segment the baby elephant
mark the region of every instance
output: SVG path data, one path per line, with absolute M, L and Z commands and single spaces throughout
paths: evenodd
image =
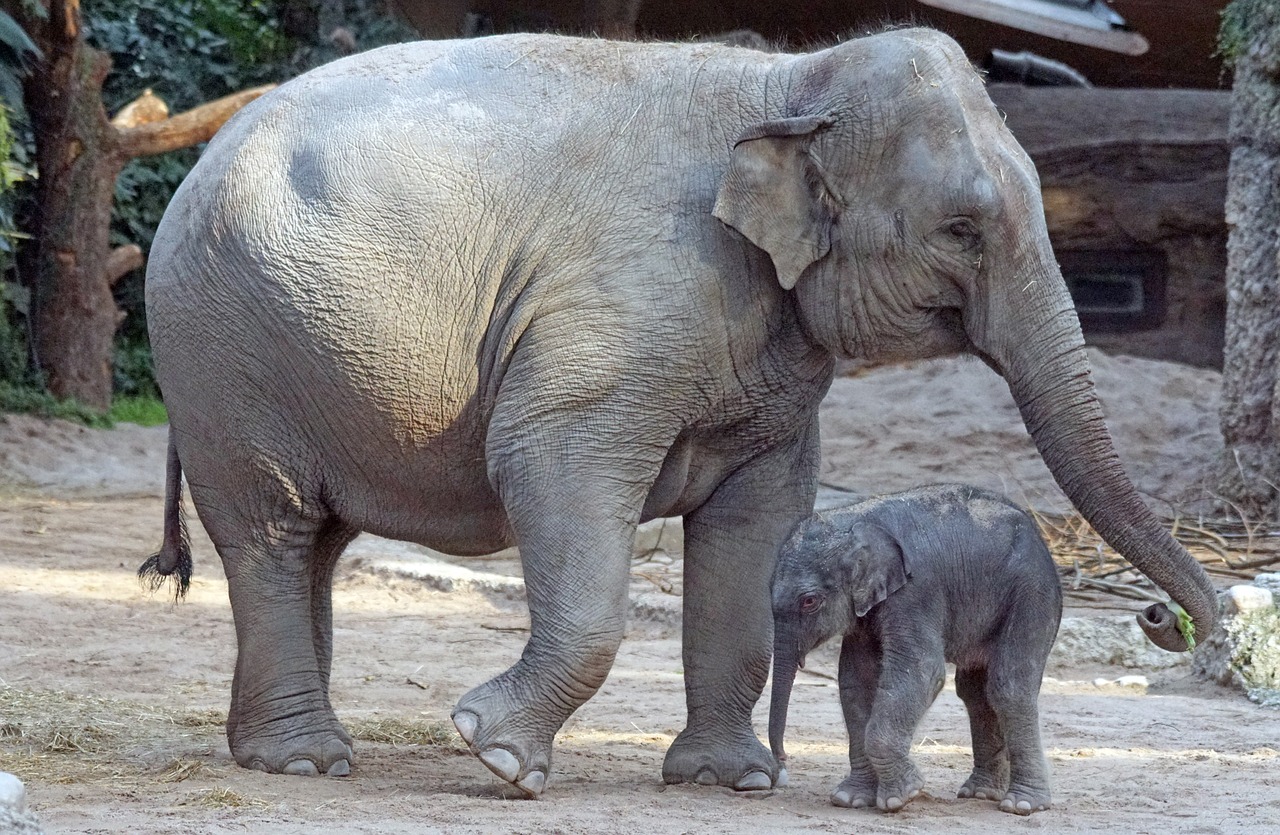
M 924 780 L 908 755 L 916 726 L 945 683 L 945 661 L 956 664 L 956 688 L 969 713 L 975 769 L 959 790 L 958 797 L 1000 800 L 1000 810 L 1025 815 L 1050 807 L 1049 776 L 1040 738 L 1037 699 L 1044 667 L 1061 619 L 1062 595 L 1057 570 L 1030 515 L 1001 496 L 969 486 L 941 485 L 906 491 L 819 513 L 798 527 L 780 553 L 774 577 L 775 659 L 769 734 L 775 756 L 785 762 L 783 740 L 789 697 L 796 673 L 808 652 L 831 636 L 844 635 L 839 664 L 839 691 L 849 735 L 850 773 L 831 795 L 834 805 L 898 811 L 920 792 Z

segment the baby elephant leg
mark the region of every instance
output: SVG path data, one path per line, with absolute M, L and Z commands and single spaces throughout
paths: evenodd
M 839 666 L 839 692 L 849 738 L 850 773 L 835 789 L 829 799 L 833 805 L 850 808 L 872 807 L 876 805 L 877 793 L 877 781 L 875 772 L 863 746 L 879 677 L 878 649 L 873 638 L 859 634 L 844 637 Z
M 1037 701 L 1046 657 L 1053 638 L 1053 632 L 1047 632 L 1042 647 L 1028 646 L 1026 628 L 1023 624 L 1024 633 L 1015 639 L 1011 636 L 1001 641 L 1002 646 L 994 653 L 988 670 L 987 695 L 1000 727 L 1008 754 L 1010 774 L 1009 788 L 1000 801 L 1000 811 L 1023 815 L 1048 809 L 1051 805 L 1049 774 L 1041 740 Z M 1010 628 L 1018 628 L 1017 619 L 1013 619 Z
M 886 647 L 900 647 L 899 652 L 886 649 L 881 658 L 881 674 L 865 736 L 865 751 L 877 774 L 877 807 L 884 811 L 897 812 L 919 794 L 924 785 L 923 777 L 908 755 L 914 731 L 945 682 L 945 663 L 941 645 L 934 647 L 914 635 L 907 639 L 882 638 Z
M 956 691 L 966 707 L 970 722 L 974 767 L 972 773 L 958 791 L 957 797 L 1000 801 L 1007 792 L 1009 784 L 1009 760 L 998 718 L 987 696 L 988 675 L 985 668 L 956 670 Z

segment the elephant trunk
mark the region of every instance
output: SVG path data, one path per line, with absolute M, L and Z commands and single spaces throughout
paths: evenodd
M 775 757 L 782 765 L 785 761 L 784 738 L 789 702 L 794 681 L 800 665 L 796 640 L 789 630 L 779 626 L 775 633 L 773 679 L 768 730 L 770 747 Z
M 972 340 L 1006 379 L 1026 426 L 1048 468 L 1067 497 L 1104 540 L 1181 605 L 1194 622 L 1194 637 L 1206 638 L 1218 618 L 1217 594 L 1202 566 L 1177 542 L 1142 501 L 1115 453 L 1090 374 L 1078 318 L 1063 279 L 1056 269 L 1048 268 L 1028 281 L 1017 281 L 1004 299 L 991 299 L 992 306 L 972 323 L 966 318 Z M 1171 652 L 1191 649 L 1179 628 L 1177 617 L 1163 604 L 1153 604 L 1138 616 L 1140 626 L 1155 644 Z M 1014 311 L 996 317 L 994 310 Z

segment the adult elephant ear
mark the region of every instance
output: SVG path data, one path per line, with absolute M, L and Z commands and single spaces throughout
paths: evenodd
M 874 524 L 868 524 L 863 528 L 853 544 L 851 550 L 842 556 L 842 567 L 849 572 L 850 596 L 855 616 L 863 617 L 873 608 L 906 584 L 911 575 L 907 557 L 896 538 L 887 531 Z
M 830 116 L 799 116 L 761 123 L 747 129 L 734 145 L 729 168 L 718 194 L 712 214 L 771 256 L 780 286 L 790 291 L 806 268 L 829 252 L 839 197 L 825 185 L 826 176 L 810 148 L 815 135 L 833 122 Z

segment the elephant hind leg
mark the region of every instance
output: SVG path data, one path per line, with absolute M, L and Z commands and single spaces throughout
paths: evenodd
M 993 650 L 988 668 L 987 697 L 1000 725 L 1009 760 L 1010 784 L 1000 803 L 1001 811 L 1023 815 L 1051 808 L 1048 766 L 1042 745 L 1038 709 L 1038 697 L 1046 660 L 1057 629 L 1057 619 L 1045 618 L 1043 602 L 1028 598 L 1019 602 L 1010 614 Z
M 329 702 L 328 686 L 331 657 L 331 581 L 337 558 L 358 531 L 324 510 L 303 514 L 295 497 L 275 502 L 266 491 L 245 490 L 244 484 L 262 485 L 262 481 L 228 478 L 232 490 L 218 483 L 225 470 L 192 479 L 193 495 L 202 518 L 222 560 L 227 577 L 238 648 L 227 727 L 228 739 L 233 756 L 241 766 L 273 773 L 343 776 L 349 773 L 353 755 L 350 738 L 337 719 Z
M 973 772 L 957 792 L 959 798 L 972 798 L 1000 801 L 1004 796 L 1009 786 L 1009 761 L 998 717 L 987 696 L 987 670 L 983 668 L 958 669 L 955 678 L 957 694 L 965 705 L 969 717 L 974 765 Z

